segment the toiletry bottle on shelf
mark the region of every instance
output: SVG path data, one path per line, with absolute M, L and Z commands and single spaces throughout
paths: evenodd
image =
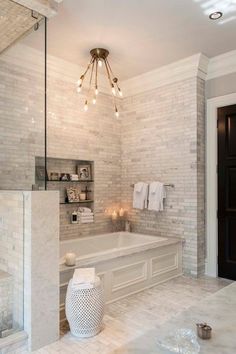
M 71 217 L 71 223 L 73 224 L 77 224 L 78 222 L 78 216 L 77 211 L 73 211 L 75 212 L 72 212 Z

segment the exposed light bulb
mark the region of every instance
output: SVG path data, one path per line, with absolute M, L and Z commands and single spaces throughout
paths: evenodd
M 84 76 L 83 74 L 77 82 L 77 83 L 80 87 L 82 83 L 84 78 Z
M 115 96 L 116 95 L 116 91 L 114 86 L 113 84 L 111 90 L 113 95 Z
M 115 107 L 115 116 L 118 118 L 119 117 L 119 113 L 117 107 Z
M 101 67 L 102 67 L 103 64 L 102 59 L 99 59 L 98 62 L 98 66 Z
M 88 101 L 86 99 L 84 107 L 84 111 L 87 111 L 88 109 Z
M 94 97 L 92 101 L 93 104 L 96 104 L 96 97 Z
M 120 88 L 118 88 L 118 91 L 121 98 L 123 95 L 123 94 Z
M 81 92 L 82 86 L 80 84 L 77 88 L 77 91 L 78 93 Z
M 97 96 L 99 92 L 98 89 L 97 85 L 95 88 L 95 95 Z

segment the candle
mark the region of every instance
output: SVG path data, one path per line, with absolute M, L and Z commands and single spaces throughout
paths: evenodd
M 118 216 L 116 211 L 114 210 L 111 216 L 113 221 L 115 221 L 117 219 L 117 215 Z
M 76 254 L 72 252 L 68 252 L 67 254 L 66 252 L 65 259 L 65 264 L 68 266 L 74 266 L 76 263 Z
M 125 212 L 123 208 L 122 207 L 119 211 L 119 216 L 122 217 L 123 217 Z

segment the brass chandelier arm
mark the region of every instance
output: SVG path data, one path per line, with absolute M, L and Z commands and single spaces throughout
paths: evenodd
M 95 59 L 93 59 L 91 72 L 90 77 L 90 81 L 89 82 L 91 88 L 92 79 L 93 77 L 94 65 Z
M 84 76 L 84 78 L 90 68 L 91 65 L 94 59 L 95 58 L 92 58 L 89 63 L 87 67 L 87 68 L 82 76 Z
M 107 64 L 107 59 L 104 59 L 104 61 L 107 73 L 108 77 L 111 87 L 113 87 L 114 86 L 112 82 L 110 74 L 108 65 Z
M 98 76 L 98 58 L 96 58 L 96 66 L 95 81 L 95 90 L 97 88 Z

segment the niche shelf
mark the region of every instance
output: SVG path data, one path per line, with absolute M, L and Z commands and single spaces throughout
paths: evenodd
M 47 157 L 47 175 L 46 182 L 47 190 L 58 190 L 60 194 L 60 216 L 61 232 L 64 233 L 62 230 L 69 233 L 69 225 L 73 229 L 86 225 L 88 226 L 90 224 L 71 224 L 71 213 L 76 210 L 81 206 L 89 207 L 93 212 L 94 208 L 94 162 L 86 160 L 74 159 L 65 159 L 61 158 Z M 77 174 L 77 166 L 87 165 L 90 166 L 90 179 L 86 179 L 75 181 L 65 180 L 50 180 L 51 173 L 66 174 Z M 74 202 L 68 202 L 67 193 L 67 188 L 71 188 L 69 187 L 78 188 L 79 193 L 84 192 L 87 187 L 87 199 Z M 44 168 L 44 157 L 35 157 L 35 182 L 38 187 L 42 190 L 45 183 L 45 180 L 39 176 L 38 167 Z

